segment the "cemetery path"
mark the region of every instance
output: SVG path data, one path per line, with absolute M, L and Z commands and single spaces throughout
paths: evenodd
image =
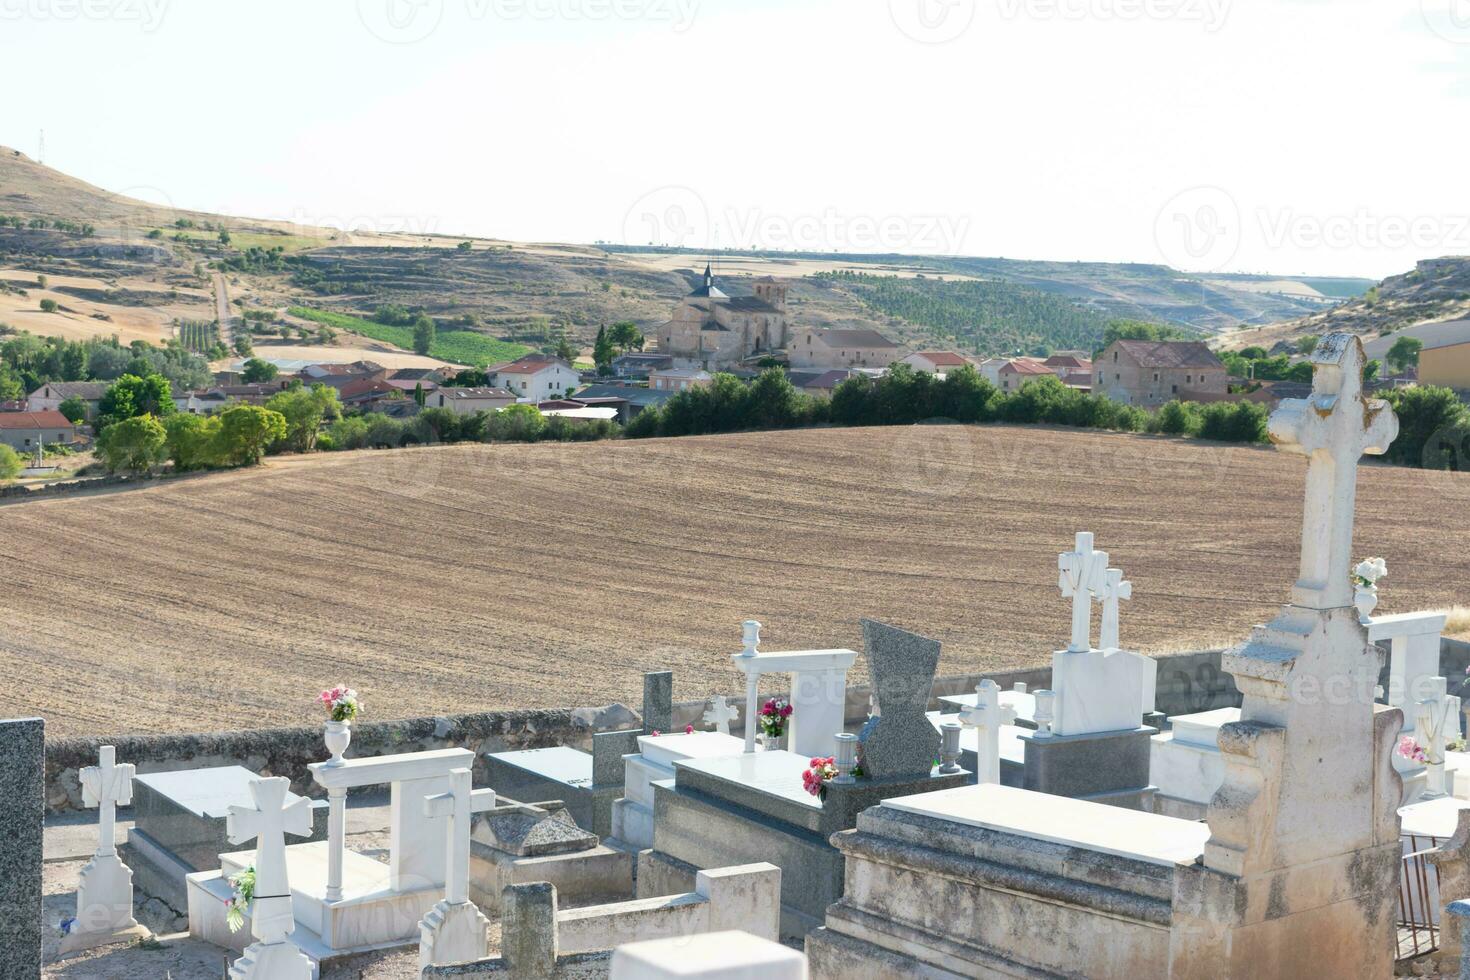
M 912 428 L 825 430 L 578 445 L 470 446 L 305 457 L 123 493 L 29 501 L 0 508 L 0 555 L 7 559 L 6 626 L 0 633 L 0 712 L 45 715 L 50 736 L 316 724 L 315 692 L 341 680 L 360 689 L 373 720 L 509 708 L 639 703 L 643 671 L 672 668 L 680 700 L 742 691 L 729 663 L 746 617 L 765 622 L 765 649 L 860 646 L 859 617 L 881 619 L 943 640 L 942 675 L 1043 665 L 1068 636 L 1070 614 L 1057 586 L 1056 555 L 1089 529 L 1135 586 L 1121 617 L 1124 644 L 1152 652 L 1236 643 L 1284 602 L 1297 565 L 1304 461 L 1269 450 L 1089 431 L 922 425 Z M 1441 607 L 1470 599 L 1470 477 L 1369 465 L 1361 476 L 1357 553 L 1387 557 L 1382 612 Z

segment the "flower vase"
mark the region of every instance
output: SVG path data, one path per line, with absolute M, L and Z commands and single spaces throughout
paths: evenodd
M 762 734 L 763 751 L 783 751 L 786 747 L 787 734 L 783 733 L 778 736 L 774 736 L 767 734 Z
M 1355 591 L 1354 603 L 1360 614 L 1360 620 L 1365 626 L 1370 623 L 1371 617 L 1378 604 L 1378 595 L 1376 586 L 1368 586 L 1358 585 Z
M 351 743 L 351 721 L 328 721 L 325 725 L 324 741 L 331 755 L 327 765 L 332 766 L 339 766 L 345 763 L 343 755 Z

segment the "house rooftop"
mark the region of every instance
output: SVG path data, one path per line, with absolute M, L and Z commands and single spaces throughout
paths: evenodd
M 913 356 L 925 358 L 937 367 L 962 367 L 972 363 L 969 358 L 962 354 L 950 351 L 921 351 Z
M 64 399 L 72 397 L 76 397 L 86 401 L 100 400 L 110 385 L 110 382 L 48 382 L 29 394 L 33 396 L 48 388 L 56 395 Z
M 895 349 L 898 345 L 876 331 L 869 329 L 829 329 L 815 332 L 830 346 L 846 347 Z
M 517 396 L 507 389 L 495 387 L 442 387 L 437 389 L 436 394 L 454 400 L 476 400 L 483 399 L 516 400 Z
M 74 424 L 58 411 L 54 410 L 37 412 L 8 412 L 0 413 L 0 429 L 18 429 L 22 430 L 60 428 L 71 428 Z
M 1129 355 L 1140 367 L 1175 368 L 1197 367 L 1204 368 L 1223 368 L 1223 364 L 1204 342 L 1196 341 L 1162 341 L 1120 340 L 1115 343 L 1118 348 Z
M 531 375 L 556 366 L 560 366 L 570 370 L 575 370 L 574 366 L 562 359 L 553 355 L 541 354 L 531 354 L 511 362 L 488 369 L 490 374 L 500 374 Z

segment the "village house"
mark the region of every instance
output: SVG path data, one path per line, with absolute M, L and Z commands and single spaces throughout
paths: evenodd
M 911 354 L 902 359 L 902 363 L 908 364 L 918 371 L 941 376 L 965 366 L 977 366 L 977 362 L 968 356 L 959 353 L 946 351 L 927 351 Z
M 87 411 L 86 417 L 89 421 L 95 418 L 99 403 L 109 386 L 109 382 L 50 382 L 30 393 L 26 401 L 26 410 L 33 413 L 58 411 L 62 403 L 71 398 L 76 398 L 85 403 Z
M 672 391 L 657 391 L 649 388 L 602 383 L 587 386 L 575 394 L 574 399 L 583 403 L 595 406 L 613 407 L 619 409 L 619 420 L 625 424 L 635 418 L 647 408 L 660 408 L 677 393 Z
M 487 369 L 492 386 L 509 390 L 524 402 L 535 403 L 568 395 L 580 382 L 580 375 L 570 363 L 553 355 L 531 354 L 512 362 Z
M 330 385 L 344 383 L 335 379 L 356 379 L 365 378 L 386 380 L 389 376 L 389 370 L 375 362 L 362 360 L 346 364 L 336 363 L 327 363 L 308 365 L 299 372 L 305 383 L 320 382 Z
M 705 370 L 684 368 L 686 369 L 670 369 L 655 371 L 649 375 L 649 387 L 653 390 L 679 392 L 695 387 L 709 387 L 713 381 L 713 376 Z
M 611 365 L 614 376 L 621 378 L 642 378 L 653 372 L 674 368 L 674 356 L 666 354 L 635 352 L 637 353 L 626 353 L 614 358 Z
M 1028 358 L 1010 360 L 1000 366 L 996 373 L 996 383 L 1002 392 L 1016 392 L 1027 382 L 1042 377 L 1055 376 L 1055 372 L 1040 361 Z
M 1094 391 L 1126 404 L 1147 407 L 1157 407 L 1175 399 L 1190 400 L 1192 394 L 1215 395 L 1228 393 L 1229 375 L 1224 363 L 1203 343 L 1195 341 L 1163 341 L 1119 340 L 1108 347 L 1094 366 Z
M 1470 320 L 1463 320 L 1441 325 L 1444 329 L 1436 336 L 1426 340 L 1419 356 L 1418 379 L 1421 384 L 1442 386 L 1463 390 L 1470 390 Z
M 425 398 L 425 407 L 447 409 L 458 415 L 469 415 L 484 411 L 494 412 L 516 403 L 518 397 L 507 389 L 490 387 L 447 387 L 437 389 Z
M 800 327 L 795 329 L 788 351 L 791 367 L 825 370 L 862 367 L 869 368 L 886 368 L 899 359 L 902 353 L 901 347 L 875 331 L 868 329 L 822 329 Z
M 754 296 L 732 297 L 716 286 L 711 266 L 707 265 L 701 285 L 689 294 L 676 309 L 671 320 L 655 329 L 659 354 L 673 356 L 677 366 L 693 366 L 708 370 L 736 364 L 750 357 L 786 347 L 788 343 L 787 285 L 769 276 L 753 283 Z
M 22 454 L 33 453 L 42 445 L 68 445 L 76 441 L 75 426 L 57 410 L 0 413 L 0 442 Z

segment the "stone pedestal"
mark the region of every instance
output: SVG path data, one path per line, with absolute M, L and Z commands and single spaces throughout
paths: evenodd
M 1020 734 L 1025 757 L 1022 779 L 1022 788 L 1035 792 L 1090 801 L 1137 810 L 1151 811 L 1155 789 L 1149 782 L 1151 737 L 1157 734 L 1156 729 L 1140 727 L 1129 731 L 1067 736 L 1039 736 L 1029 733 Z
M 619 948 L 613 956 L 609 980 L 808 980 L 807 960 L 802 954 L 778 944 L 744 932 L 722 932 L 628 944 Z
M 454 903 L 441 901 L 430 910 L 421 924 L 420 939 L 420 968 L 470 962 L 488 957 L 488 937 L 489 921 L 472 902 Z
M 695 758 L 713 758 L 743 754 L 743 741 L 730 735 L 710 732 L 697 732 L 688 734 L 639 737 L 639 752 L 625 757 L 625 774 L 624 795 L 613 802 L 611 837 L 607 842 L 610 846 L 634 852 L 652 847 L 654 834 L 653 787 L 654 782 L 674 779 L 673 762 Z
M 288 941 L 269 944 L 256 943 L 247 948 L 244 953 L 229 969 L 228 980 L 312 980 L 314 973 L 311 961 L 295 946 Z
M 132 872 L 116 854 L 93 856 L 80 872 L 77 894 L 76 923 L 72 931 L 62 939 L 58 951 L 63 955 L 114 943 L 129 942 L 149 935 L 149 930 L 135 922 L 133 905 Z

